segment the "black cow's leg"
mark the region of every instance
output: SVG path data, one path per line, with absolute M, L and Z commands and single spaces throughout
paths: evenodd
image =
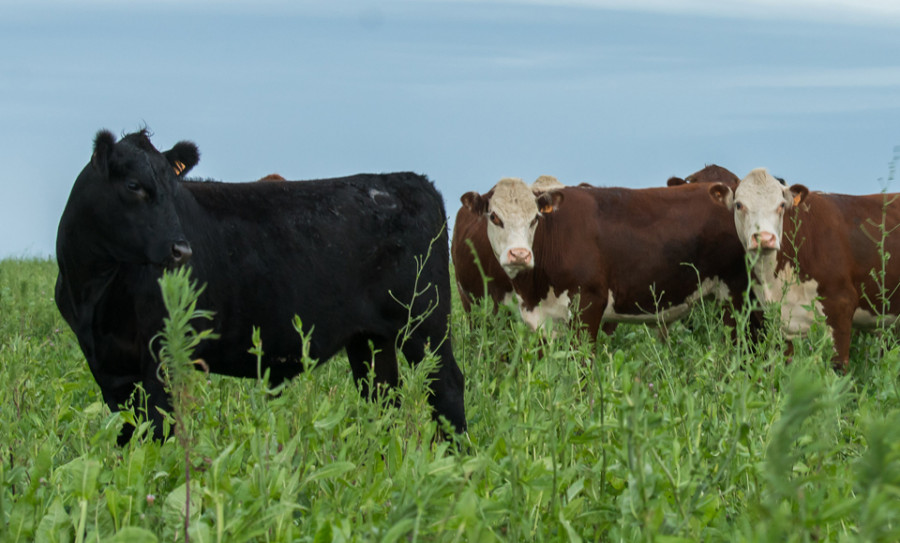
M 163 440 L 163 425 L 164 417 L 160 410 L 168 412 L 172 411 L 171 401 L 168 393 L 158 375 L 158 365 L 152 362 L 148 363 L 143 363 L 143 378 L 142 382 L 146 395 L 147 415 L 153 426 L 153 433 L 154 439 Z
M 100 387 L 102 395 L 106 404 L 112 412 L 117 412 L 121 410 L 122 406 L 125 406 L 131 397 L 140 378 L 138 375 L 128 376 L 109 375 L 93 371 L 95 379 Z M 118 446 L 124 446 L 132 437 L 135 427 L 128 423 L 124 423 L 120 431 L 117 441 Z
M 399 371 L 395 349 L 392 342 L 383 338 L 367 336 L 357 336 L 347 344 L 346 350 L 355 381 L 363 398 L 369 398 L 371 393 L 369 389 L 369 371 L 373 372 L 371 383 L 375 386 L 377 396 L 377 391 L 386 387 L 396 387 L 399 383 Z
M 411 364 L 416 364 L 424 358 L 426 345 L 433 349 L 440 359 L 439 366 L 433 374 L 431 386 L 432 394 L 429 399 L 434 411 L 434 417 L 442 415 L 453 425 L 457 432 L 465 432 L 467 428 L 464 403 L 464 378 L 453 354 L 450 338 L 445 336 L 447 329 L 446 323 L 440 324 L 441 319 L 432 317 L 415 330 L 403 346 L 403 354 Z M 429 334 L 429 326 L 434 329 Z

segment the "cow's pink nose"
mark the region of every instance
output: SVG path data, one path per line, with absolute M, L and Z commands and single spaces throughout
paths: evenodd
M 508 251 L 508 260 L 510 264 L 517 265 L 526 265 L 530 264 L 532 256 L 530 250 L 523 248 L 515 248 Z
M 755 249 L 758 247 L 765 249 L 776 249 L 776 238 L 774 234 L 769 232 L 758 232 L 752 236 L 749 249 Z

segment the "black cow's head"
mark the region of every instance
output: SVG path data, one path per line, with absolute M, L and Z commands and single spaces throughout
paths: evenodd
M 184 235 L 175 204 L 179 179 L 198 163 L 200 155 L 195 144 L 188 142 L 180 142 L 162 154 L 152 144 L 145 130 L 124 136 L 118 143 L 110 132 L 104 130 L 97 134 L 90 163 L 84 168 L 75 183 L 60 225 L 60 234 L 78 240 L 75 247 L 67 247 L 68 251 L 87 252 L 86 258 L 126 263 L 174 266 L 186 262 L 191 256 L 190 246 Z

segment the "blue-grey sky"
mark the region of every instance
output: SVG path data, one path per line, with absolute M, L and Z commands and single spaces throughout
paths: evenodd
M 814 189 L 857 194 L 879 192 L 887 182 L 900 137 L 900 2 L 857 0 L 729 0 L 434 1 L 372 0 L 348 2 L 201 0 L 143 2 L 63 0 L 0 1 L 0 257 L 53 256 L 57 223 L 74 179 L 90 158 L 94 134 L 104 127 L 119 135 L 148 125 L 160 150 L 184 138 L 197 142 L 202 156 L 194 175 L 229 181 L 251 180 L 276 171 L 290 179 L 322 178 L 364 172 L 410 170 L 429 175 L 443 193 L 451 218 L 466 190 L 486 191 L 501 177 L 557 176 L 562 182 L 639 187 L 662 185 L 670 175 L 684 176 L 714 162 L 743 176 L 757 166 Z M 900 180 L 888 187 L 900 192 Z

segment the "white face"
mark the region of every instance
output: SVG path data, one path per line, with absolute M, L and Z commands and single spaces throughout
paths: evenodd
M 520 271 L 534 268 L 534 259 L 532 249 L 534 237 L 540 214 L 536 199 L 531 189 L 520 179 L 507 178 L 502 180 L 493 188 L 493 194 L 489 200 L 487 213 L 489 218 L 487 232 L 494 254 L 508 275 L 513 279 Z
M 765 250 L 781 250 L 784 212 L 792 206 L 795 195 L 785 186 L 763 169 L 756 169 L 740 182 L 734 193 L 733 210 L 737 233 L 746 250 L 754 251 L 759 248 Z

